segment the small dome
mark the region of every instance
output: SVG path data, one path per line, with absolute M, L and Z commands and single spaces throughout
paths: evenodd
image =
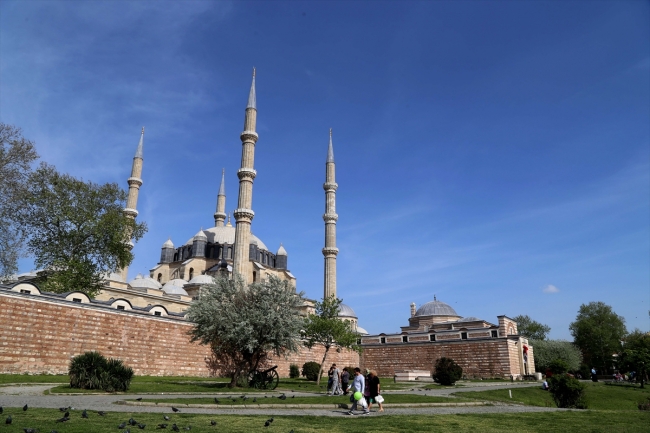
M 345 304 L 341 303 L 340 306 L 338 317 L 343 317 L 358 318 L 356 314 L 353 309 Z
M 162 245 L 162 248 L 174 248 L 174 245 L 170 238 Z
M 281 244 L 276 254 L 276 256 L 287 256 L 287 253 L 285 249 L 282 244 Z
M 447 304 L 440 301 L 435 300 L 430 302 L 426 303 L 416 310 L 415 316 L 453 316 L 460 317 L 455 311 L 452 307 Z
M 214 282 L 213 278 L 211 276 L 207 275 L 199 275 L 190 280 L 188 284 L 213 284 Z
M 462 318 L 457 321 L 458 322 L 467 322 L 484 321 L 481 319 L 473 316 L 469 316 L 469 317 Z
M 106 280 L 118 282 L 124 282 L 120 274 L 113 272 L 109 273 L 106 273 L 104 277 Z
M 129 286 L 132 288 L 157 289 L 158 291 L 162 288 L 161 284 L 152 278 L 149 277 L 143 278 L 141 274 L 138 274 L 135 279 L 129 282 Z
M 207 236 L 208 243 L 217 243 L 222 244 L 226 243 L 231 245 L 235 243 L 235 238 L 236 228 L 231 225 L 230 226 L 226 225 L 221 227 L 212 227 L 208 229 L 202 230 L 202 233 Z M 269 251 L 264 243 L 252 233 L 250 235 L 250 244 L 257 242 L 258 248 Z M 191 246 L 193 243 L 194 238 L 190 238 L 185 244 Z
M 202 228 L 193 238 L 194 241 L 206 241 L 207 243 L 207 237 L 203 231 Z
M 177 280 L 173 280 L 168 282 L 162 287 L 162 289 L 166 294 L 181 295 L 188 296 L 187 292 L 181 287 L 173 283 L 175 281 L 179 281 Z
M 357 326 L 356 331 L 358 334 L 363 335 L 369 335 L 369 334 L 364 328 Z

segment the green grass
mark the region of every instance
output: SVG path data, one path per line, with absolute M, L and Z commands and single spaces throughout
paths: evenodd
M 118 424 L 132 417 L 147 426 L 144 431 L 157 431 L 156 424 L 166 422 L 170 426 L 162 432 L 171 431 L 171 424 L 175 423 L 181 428 L 191 425 L 193 433 L 210 432 L 240 433 L 259 432 L 288 432 L 292 430 L 296 433 L 357 432 L 371 433 L 431 431 L 438 433 L 483 432 L 539 432 L 606 433 L 617 432 L 626 433 L 647 432 L 650 419 L 650 414 L 641 412 L 586 411 L 543 413 L 442 415 L 430 416 L 396 415 L 359 417 L 348 417 L 344 415 L 333 417 L 297 416 L 275 416 L 270 428 L 264 428 L 264 422 L 270 417 L 245 415 L 240 416 L 228 415 L 176 414 L 169 413 L 171 421 L 164 421 L 161 413 L 109 413 L 104 418 L 89 412 L 89 419 L 82 419 L 79 411 L 71 412 L 72 420 L 64 424 L 54 422 L 62 413 L 53 409 L 31 409 L 23 413 L 21 409 L 6 409 L 3 418 L 10 412 L 15 419 L 11 427 L 0 423 L 0 433 L 21 432 L 23 428 L 34 428 L 47 433 L 54 429 L 67 433 L 98 433 L 121 432 L 117 428 Z M 216 427 L 210 426 L 210 419 L 218 422 Z M 135 427 L 130 430 L 140 432 L 139 428 Z
M 69 377 L 66 375 L 54 375 L 40 374 L 36 375 L 14 374 L 0 374 L 0 385 L 18 383 L 22 384 L 27 383 L 65 383 L 69 382 Z
M 291 398 L 289 395 L 286 400 L 281 400 L 276 397 L 272 398 L 256 397 L 253 395 L 247 395 L 247 400 L 239 398 L 246 393 L 241 393 L 235 395 L 218 397 L 219 405 L 222 406 L 229 405 L 272 404 L 350 404 L 349 397 L 345 396 L 340 396 L 330 397 L 326 396 L 300 397 Z M 390 394 L 384 396 L 386 403 L 453 403 L 475 401 L 471 399 L 455 398 L 432 396 L 426 396 L 407 394 Z M 143 402 L 151 402 L 167 404 L 216 404 L 213 397 L 205 398 L 184 398 L 162 399 L 142 399 Z M 255 397 L 256 402 L 252 402 Z
M 444 385 L 440 385 L 436 383 L 432 383 L 425 386 L 421 389 L 439 389 L 456 388 L 463 387 L 466 385 L 461 384 L 457 384 L 449 386 Z
M 638 403 L 650 397 L 650 388 L 643 389 L 630 387 L 607 386 L 602 383 L 590 383 L 586 384 L 585 398 L 589 409 L 604 410 L 636 410 Z M 527 387 L 525 388 L 515 388 L 511 389 L 513 398 L 509 398 L 508 389 L 493 390 L 474 392 L 459 392 L 454 394 L 460 397 L 477 399 L 486 401 L 517 402 L 529 405 L 547 407 L 556 407 L 549 392 L 537 387 Z

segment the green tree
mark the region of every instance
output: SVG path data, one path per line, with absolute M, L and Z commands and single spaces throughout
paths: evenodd
M 532 340 L 546 340 L 547 336 L 551 329 L 549 326 L 537 322 L 532 319 L 527 315 L 517 315 L 513 320 L 517 322 L 517 328 L 519 334 L 528 338 Z
M 601 302 L 593 302 L 581 305 L 575 321 L 571 323 L 569 328 L 576 344 L 581 350 L 586 363 L 601 370 L 603 373 L 609 370 L 612 363 L 612 356 L 621 351 L 621 341 L 627 333 L 624 318 L 615 314 L 611 307 Z
M 76 290 L 81 291 L 93 298 L 103 287 L 104 274 L 129 266 L 133 258 L 126 234 L 130 233 L 134 240 L 139 240 L 146 231 L 145 223 L 137 223 L 123 213 L 127 197 L 126 192 L 113 183 L 101 185 L 76 179 L 70 175 L 58 173 L 53 166 L 43 164 L 29 176 L 26 199 L 23 206 L 17 210 L 17 219 L 28 237 L 27 249 L 35 258 L 35 265 L 46 269 L 43 289 L 59 293 Z
M 624 348 L 621 354 L 620 361 L 620 368 L 625 371 L 636 371 L 638 380 L 640 381 L 642 389 L 646 380 L 646 374 L 650 368 L 650 333 L 644 333 L 636 329 L 625 338 Z
M 21 227 L 16 220 L 16 209 L 20 208 L 26 196 L 27 185 L 32 163 L 38 159 L 33 143 L 23 137 L 21 129 L 8 124 L 0 123 L 0 279 L 18 271 L 16 260 L 26 252 L 23 247 L 24 235 L 21 231 Z
M 303 320 L 297 308 L 304 302 L 303 293 L 296 293 L 295 288 L 288 283 L 272 276 L 268 281 L 246 285 L 240 276 L 230 279 L 220 277 L 215 279 L 215 284 L 204 286 L 199 299 L 190 305 L 186 316 L 194 325 L 190 333 L 192 342 L 196 341 L 211 347 L 212 354 L 211 367 L 214 371 L 231 378 L 230 387 L 234 387 L 241 376 L 264 366 L 270 356 L 280 357 L 299 350 Z
M 318 385 L 325 365 L 329 350 L 333 347 L 337 348 L 354 350 L 360 353 L 362 349 L 357 343 L 359 335 L 352 327 L 350 322 L 346 320 L 341 320 L 338 316 L 342 300 L 333 296 L 324 299 L 320 302 L 316 302 L 315 307 L 315 313 L 309 314 L 305 321 L 303 335 L 305 340 L 304 344 L 309 348 L 316 346 L 321 346 L 325 349 L 320 368 L 317 380 Z
M 545 373 L 550 366 L 552 362 L 559 359 L 567 363 L 569 371 L 579 371 L 582 360 L 582 356 L 581 352 L 572 342 L 560 340 L 531 340 L 530 343 L 534 349 L 534 354 L 535 366 L 538 372 Z
M 431 375 L 435 382 L 448 386 L 452 385 L 462 377 L 462 368 L 451 358 L 443 357 L 436 360 L 434 367 L 434 373 Z

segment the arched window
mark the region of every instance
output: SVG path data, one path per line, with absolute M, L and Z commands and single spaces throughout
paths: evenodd
M 157 281 L 160 283 L 162 279 L 162 275 L 160 272 L 157 277 Z
M 253 282 L 256 282 L 257 280 L 257 272 L 255 271 L 253 271 Z
M 189 280 L 191 280 L 193 278 L 194 274 L 194 269 L 192 268 L 190 268 L 189 273 Z

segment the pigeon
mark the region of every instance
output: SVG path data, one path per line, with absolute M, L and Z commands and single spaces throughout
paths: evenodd
M 11 424 L 12 422 L 12 418 L 10 414 L 6 419 L 5 424 Z
M 232 401 L 235 402 L 238 400 L 233 398 Z
M 242 399 L 246 399 L 246 397 L 247 396 L 243 395 L 239 397 Z
M 256 396 L 253 400 L 253 403 L 256 403 L 257 401 Z
M 28 410 L 28 406 L 26 403 L 23 407 L 23 411 L 27 411 Z
M 283 394 L 279 397 L 277 397 L 281 400 L 286 400 L 286 398 L 287 398 L 285 394 Z
M 66 407 L 61 407 L 58 409 L 62 412 L 65 412 L 70 408 Z
M 127 429 L 122 433 L 131 433 L 130 430 L 131 429 Z
M 132 418 L 131 417 L 128 421 L 129 425 L 134 426 L 137 424 L 137 421 Z
M 173 411 L 174 412 L 179 412 L 181 411 L 177 408 L 172 406 L 171 408 Z
M 293 390 L 291 390 L 291 392 L 296 392 Z
M 267 421 L 271 423 L 274 421 L 274 418 L 271 418 Z
M 187 431 L 191 430 L 191 426 L 188 425 L 188 426 L 183 429 Z
M 291 398 L 295 398 L 295 395 L 292 395 Z
M 69 418 L 70 414 L 70 413 L 69 411 L 65 411 L 64 415 L 62 416 L 67 417 Z
M 216 426 L 217 424 L 217 422 L 213 420 L 211 420 L 210 423 L 211 426 Z
M 122 422 L 119 426 L 118 424 L 118 429 L 123 429 L 125 428 L 127 424 L 126 422 Z
M 106 413 L 102 411 L 98 411 L 97 413 L 99 414 L 97 415 L 104 416 L 106 415 Z
M 65 422 L 69 421 L 70 418 L 65 416 L 55 421 L 58 423 Z
M 265 427 L 269 427 L 270 426 L 270 422 L 268 421 L 266 421 L 264 425 Z
M 55 430 L 51 430 L 50 433 L 57 433 L 59 432 Z
M 176 424 L 173 424 L 172 426 L 172 430 L 176 432 L 179 432 L 180 430 Z
M 142 397 L 138 397 L 140 398 L 136 398 L 136 401 L 142 401 Z
M 158 423 L 157 428 L 162 429 L 166 429 L 168 425 L 169 424 L 159 424 Z
M 138 423 L 138 427 L 141 429 L 145 429 L 146 425 L 147 424 Z
M 164 415 L 163 418 L 167 421 L 171 420 L 170 419 L 170 417 L 166 415 Z
M 214 400 L 216 404 L 219 404 L 219 402 L 218 398 L 215 397 Z
M 0 407 L 0 414 L 4 413 L 3 412 L 3 409 L 1 405 Z
M 23 428 L 23 431 L 26 433 L 36 433 L 36 429 L 30 428 Z
M 83 410 L 82 414 L 82 418 L 88 418 L 88 415 L 86 410 Z

